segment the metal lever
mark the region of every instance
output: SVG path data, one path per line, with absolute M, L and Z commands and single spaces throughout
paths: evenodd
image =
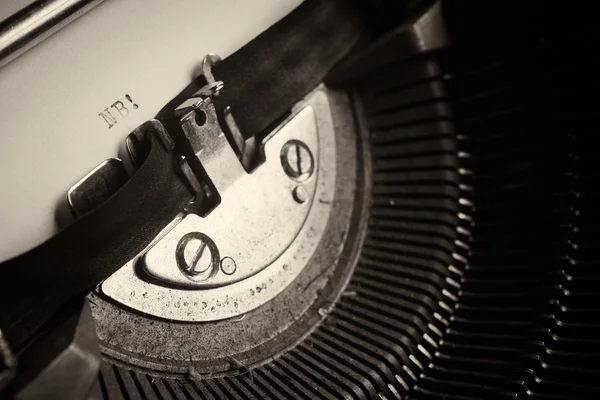
M 231 107 L 226 106 L 223 111 L 223 117 L 226 133 L 229 137 L 232 147 L 237 155 L 245 170 L 249 173 L 259 165 L 264 159 L 259 152 L 255 136 L 245 139 L 242 135 L 232 114 Z M 209 53 L 204 58 L 202 62 L 202 71 L 204 76 L 207 81 L 209 86 L 217 83 L 212 71 L 212 67 L 222 60 L 219 56 L 213 53 Z M 213 96 L 217 97 L 220 91 L 216 91 Z
M 202 191 L 207 192 L 213 208 L 220 202 L 219 193 L 223 193 L 227 187 L 237 180 L 244 172 L 248 172 L 256 167 L 258 156 L 255 137 L 244 139 L 236 124 L 229 107 L 224 110 L 224 119 L 230 141 L 221 127 L 214 105 L 213 98 L 218 96 L 220 91 L 224 86 L 223 82 L 216 81 L 212 73 L 212 66 L 221 60 L 216 54 L 209 54 L 203 59 L 202 66 L 203 73 L 208 84 L 195 93 L 175 110 L 175 115 L 178 119 L 186 139 L 190 146 L 196 160 L 192 160 L 188 157 L 183 157 L 181 161 L 181 168 L 193 189 L 198 193 Z M 206 187 L 202 187 L 203 182 L 208 185 L 208 192 Z
M 234 164 L 238 163 L 236 156 L 222 158 L 221 154 L 227 150 L 232 151 L 220 127 L 213 103 L 212 97 L 223 86 L 222 81 L 203 87 L 176 109 L 175 114 L 180 123 L 185 137 L 194 155 L 182 156 L 180 164 L 183 173 L 196 194 L 206 193 L 210 203 L 207 213 L 220 203 L 219 193 L 224 188 L 215 186 L 215 180 L 223 183 L 221 179 L 216 180 L 215 176 L 220 172 L 229 171 L 232 160 Z M 214 167 L 215 163 L 219 163 L 219 167 Z
M 244 139 L 228 106 L 223 110 L 225 133 L 221 127 L 213 101 L 224 86 L 223 82 L 216 81 L 212 73 L 212 67 L 222 59 L 213 53 L 204 57 L 202 64 L 203 74 L 208 83 L 175 109 L 175 114 L 181 125 L 184 135 L 192 150 L 195 160 L 186 155 L 181 158 L 181 169 L 196 197 L 203 195 L 209 199 L 208 210 L 204 204 L 201 211 L 205 215 L 220 203 L 220 193 L 245 171 L 250 172 L 256 168 L 260 162 L 264 162 L 264 156 L 256 144 L 256 138 Z M 69 190 L 68 198 L 71 210 L 77 217 L 93 209 L 115 193 L 129 178 L 125 168 L 119 159 L 111 159 L 104 162 Z M 134 130 L 126 139 L 125 146 L 126 153 L 134 169 L 138 169 L 146 158 L 149 150 L 146 135 L 149 131 L 155 131 L 167 151 L 174 149 L 174 142 L 160 122 L 156 120 L 150 120 Z M 194 200 L 188 211 L 200 212 Z M 236 168 L 239 164 L 244 168 Z

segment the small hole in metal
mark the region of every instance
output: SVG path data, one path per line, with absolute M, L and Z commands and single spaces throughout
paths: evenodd
M 207 119 L 206 113 L 204 111 L 197 109 L 195 112 L 195 122 L 197 126 L 201 127 L 206 123 Z

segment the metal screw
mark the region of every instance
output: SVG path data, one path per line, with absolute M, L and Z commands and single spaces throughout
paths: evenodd
M 227 275 L 232 275 L 236 270 L 236 264 L 234 260 L 232 258 L 228 257 L 224 257 L 221 261 L 221 271 Z
M 299 187 L 295 187 L 292 193 L 294 198 L 297 202 L 302 204 L 302 203 L 306 202 L 308 198 L 308 194 L 306 190 L 303 186 L 297 186 Z
M 312 174 L 314 170 L 314 158 L 309 148 L 303 142 L 296 140 L 291 140 L 284 145 L 281 152 L 281 161 L 284 170 L 288 176 L 297 181 L 303 181 L 309 178 Z
M 176 260 L 179 268 L 186 277 L 194 281 L 202 281 L 213 277 L 218 270 L 219 256 L 216 246 L 212 240 L 207 236 L 199 232 L 191 232 L 186 235 L 179 241 L 176 251 Z

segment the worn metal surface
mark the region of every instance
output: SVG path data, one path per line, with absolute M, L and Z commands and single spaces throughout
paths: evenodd
M 200 186 L 200 181 L 210 187 L 207 194 L 211 205 L 210 210 L 219 204 L 220 198 L 219 194 L 224 192 L 231 184 L 243 176 L 244 172 L 221 127 L 213 103 L 212 96 L 216 96 L 224 84 L 220 81 L 211 83 L 200 89 L 175 110 L 175 115 L 179 120 L 186 141 L 193 153 L 182 158 L 181 163 L 182 170 L 193 187 Z M 207 70 L 206 63 L 208 56 L 204 58 L 203 67 Z
M 223 112 L 223 118 L 229 137 L 230 143 L 239 159 L 246 171 L 250 172 L 257 166 L 258 158 L 257 148 L 258 142 L 255 136 L 251 136 L 245 139 L 238 127 L 232 114 L 230 106 L 226 106 Z M 216 80 L 212 72 L 213 67 L 221 61 L 221 57 L 214 53 L 209 53 L 204 58 L 201 65 L 202 74 L 208 83 L 207 88 L 211 88 L 212 96 L 217 97 L 224 84 Z
M 341 92 L 322 89 L 330 104 L 325 105 L 331 113 L 335 131 L 335 150 L 336 176 L 334 197 L 316 197 L 315 201 L 332 204 L 327 226 L 322 237 L 307 264 L 294 281 L 275 297 L 261 306 L 238 317 L 225 320 L 199 323 L 181 322 L 154 317 L 123 306 L 97 293 L 91 294 L 92 306 L 105 359 L 123 368 L 107 365 L 108 374 L 122 373 L 128 377 L 132 368 L 137 374 L 151 373 L 155 382 L 158 376 L 177 376 L 186 380 L 239 374 L 248 368 L 264 363 L 296 343 L 319 324 L 341 294 L 353 270 L 362 241 L 363 227 L 368 210 L 363 201 L 371 196 L 366 181 L 370 176 L 369 164 L 362 159 L 369 154 L 363 148 L 363 139 L 358 139 L 349 98 Z M 167 385 L 174 382 L 168 379 L 163 381 Z
M 102 284 L 102 293 L 131 308 L 158 317 L 183 321 L 208 321 L 229 318 L 248 312 L 276 296 L 298 276 L 312 255 L 326 226 L 333 199 L 336 172 L 334 130 L 326 94 L 318 90 L 295 110 L 292 117 L 270 136 L 264 146 L 266 161 L 252 174 L 247 174 L 223 135 L 206 128 L 202 137 L 212 145 L 203 148 L 202 142 L 197 144 L 204 168 L 221 195 L 221 204 L 204 218 L 189 214 L 138 260 L 133 260 Z M 294 190 L 298 184 L 285 173 L 280 160 L 281 149 L 290 141 L 301 141 L 314 155 L 314 175 L 304 183 L 305 202 L 298 202 Z M 193 258 L 178 257 L 182 239 L 191 232 L 199 232 L 210 241 L 209 251 L 214 261 L 194 277 L 184 271 Z M 235 274 L 219 273 L 219 260 L 225 257 L 231 257 L 236 263 Z M 145 279 L 141 267 L 155 279 Z M 209 115 L 205 127 L 214 117 Z
M 204 125 L 199 128 L 192 113 L 185 118 L 184 129 L 190 133 L 192 148 L 197 154 L 209 178 L 220 196 L 220 204 L 204 218 L 189 215 L 172 231 L 143 256 L 143 264 L 149 274 L 170 283 L 198 287 L 217 287 L 249 277 L 271 264 L 291 243 L 298 234 L 312 208 L 310 204 L 300 207 L 290 194 L 295 183 L 282 171 L 278 156 L 283 143 L 298 142 L 300 138 L 309 144 L 302 144 L 307 150 L 309 145 L 317 154 L 319 146 L 319 133 L 324 137 L 332 135 L 332 128 L 322 124 L 318 131 L 314 107 L 308 106 L 284 124 L 264 145 L 265 162 L 251 174 L 246 173 L 217 123 L 216 115 L 208 98 L 198 110 L 205 114 Z M 180 264 L 176 250 L 182 238 L 189 232 L 200 232 L 215 244 L 209 248 L 219 258 L 229 256 L 234 258 L 240 268 L 234 276 L 207 274 L 213 279 L 190 279 L 190 274 L 180 274 L 174 266 Z M 303 183 L 304 201 L 313 197 L 317 189 L 317 178 Z M 334 171 L 330 160 L 322 166 L 329 175 L 328 181 L 322 183 L 321 188 L 333 188 Z M 218 262 L 213 270 L 218 272 Z

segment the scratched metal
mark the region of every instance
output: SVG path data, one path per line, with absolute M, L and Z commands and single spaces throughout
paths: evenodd
M 326 94 L 320 89 L 296 107 L 293 114 L 267 142 L 265 148 L 267 161 L 252 174 L 241 171 L 242 177 L 234 181 L 222 194 L 222 203 L 205 218 L 189 215 L 162 236 L 144 256 L 135 258 L 101 285 L 102 293 L 132 309 L 158 317 L 182 321 L 210 321 L 230 318 L 247 312 L 267 302 L 288 286 L 304 268 L 313 254 L 327 225 L 334 195 L 336 171 L 335 138 L 332 119 Z M 181 238 L 188 232 L 201 232 L 213 239 L 221 257 L 232 257 L 237 265 L 236 273 L 229 275 L 218 272 L 212 279 L 199 282 L 192 282 L 177 266 L 176 249 Z M 280 150 L 288 140 L 303 140 L 314 153 L 316 167 L 314 176 L 304 183 L 310 195 L 310 201 L 300 204 L 294 199 L 293 189 L 299 184 L 287 176 L 280 162 Z M 147 280 L 139 271 L 139 262 L 157 279 Z M 188 287 L 184 289 L 173 288 L 173 283 Z

